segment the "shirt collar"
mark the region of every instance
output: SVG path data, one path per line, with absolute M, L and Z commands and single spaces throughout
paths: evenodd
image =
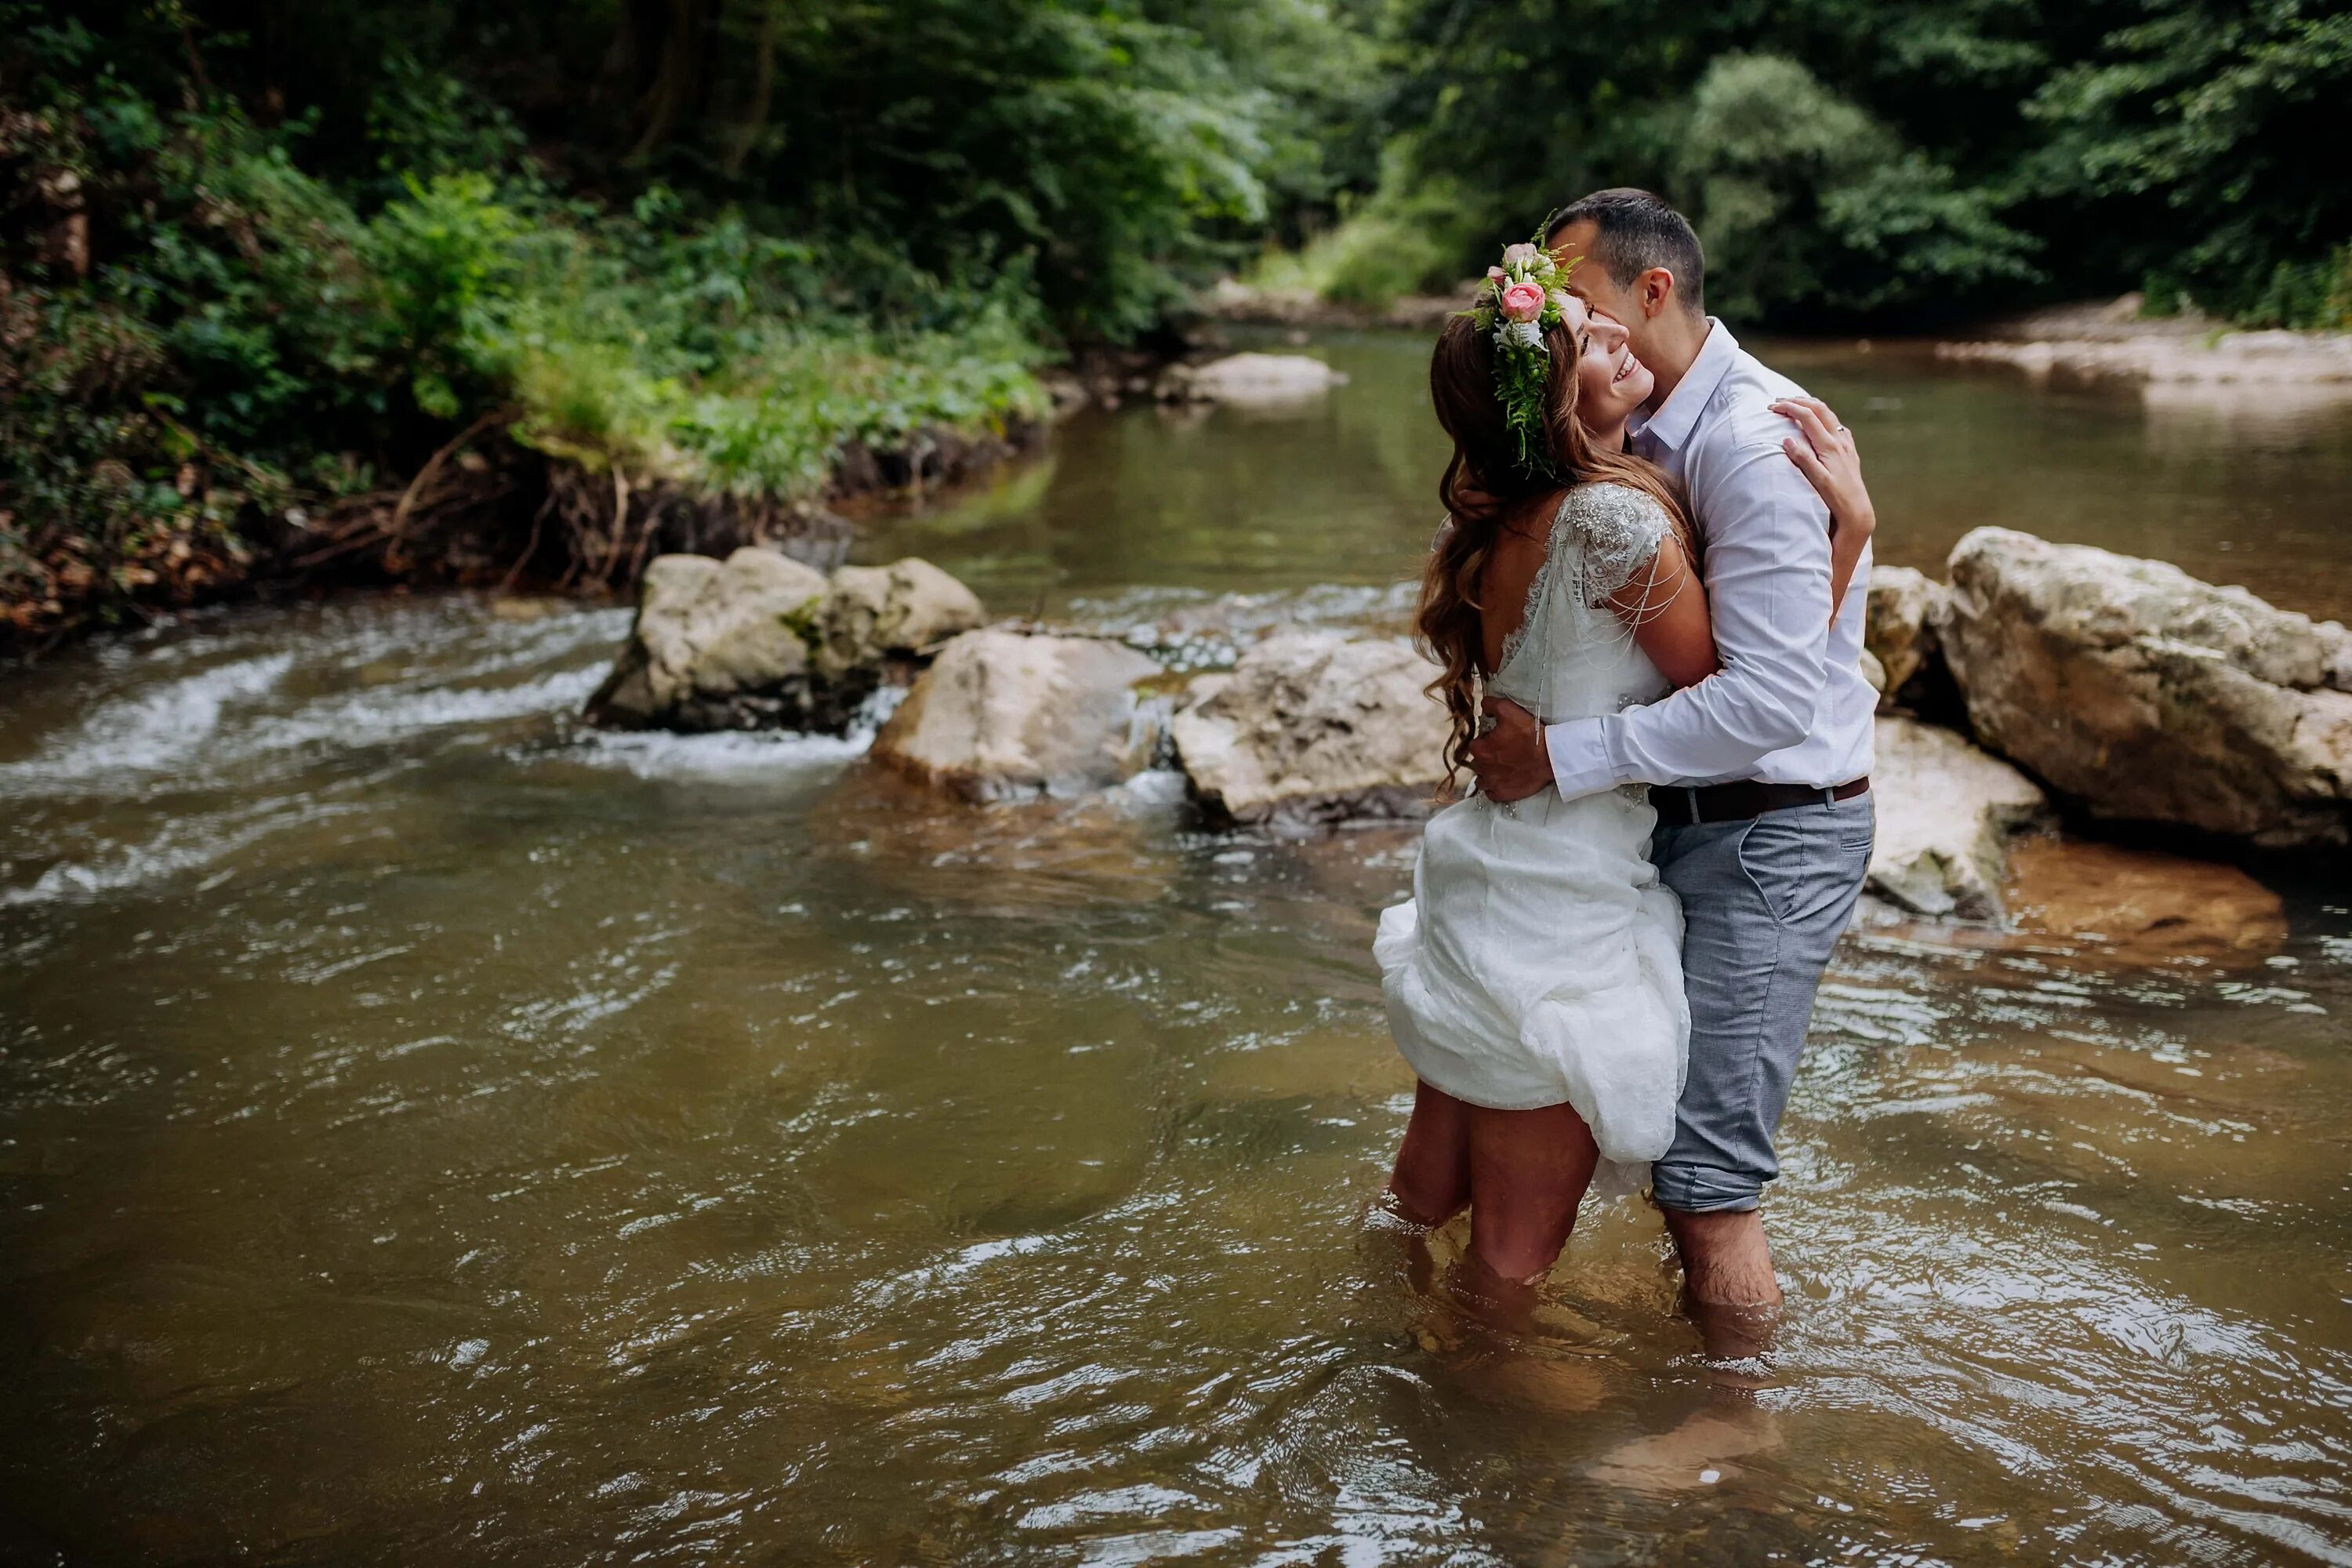
M 1718 319 L 1707 317 L 1709 331 L 1696 357 L 1664 404 L 1652 416 L 1637 414 L 1628 422 L 1632 434 L 1677 451 L 1688 441 L 1701 412 L 1720 385 L 1739 349 L 1736 339 Z

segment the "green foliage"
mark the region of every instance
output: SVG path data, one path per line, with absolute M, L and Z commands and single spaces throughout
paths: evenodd
M 656 184 L 677 193 L 683 212 L 709 215 L 733 206 L 765 233 L 879 243 L 936 275 L 1022 268 L 1059 334 L 1122 341 L 1157 328 L 1190 286 L 1261 246 L 1267 230 L 1298 235 L 1326 218 L 1339 192 L 1368 184 L 1381 140 L 1371 107 L 1383 87 L 1379 49 L 1349 8 L 1371 0 L 625 0 L 593 8 L 535 0 L 488 8 L 340 0 L 192 0 L 186 31 L 214 87 L 259 118 L 310 125 L 303 165 L 349 196 L 363 214 L 403 195 L 404 178 L 513 168 L 528 146 L 562 189 L 595 189 L 618 206 Z M 146 25 L 141 0 L 98 0 L 80 6 L 92 30 L 160 79 L 183 58 L 182 30 Z
M 811 297 L 816 279 L 840 275 L 803 247 L 759 237 L 730 216 L 707 228 L 671 237 L 615 219 L 595 229 L 547 227 L 522 247 L 515 288 L 465 336 L 476 373 L 504 381 L 523 415 L 516 433 L 526 443 L 595 469 L 617 465 L 635 478 L 660 477 L 729 493 L 807 496 L 821 489 L 845 443 L 893 447 L 926 426 L 994 432 L 1045 415 L 1048 403 L 1033 372 L 1046 356 L 1034 332 L 1034 309 L 1015 286 L 991 294 L 925 276 L 902 259 L 866 255 L 836 258 L 840 273 L 874 279 L 866 310 L 856 313 Z
M 469 403 L 460 385 L 470 379 L 476 395 L 494 394 L 499 377 L 478 374 L 495 317 L 517 284 L 523 222 L 499 200 L 492 180 L 481 174 L 441 174 L 425 182 L 408 176 L 406 197 L 388 204 L 370 224 L 357 249 L 380 281 L 383 308 L 394 342 L 413 345 L 408 387 L 418 410 L 436 419 L 456 419 Z
M 150 326 L 118 308 L 79 309 L 34 292 L 0 291 L 0 634 L 40 635 L 87 616 L 113 620 L 142 597 L 184 597 L 241 572 L 246 554 L 231 525 L 248 502 L 282 503 L 288 489 L 280 475 L 255 464 L 235 467 L 217 486 L 202 482 L 206 457 L 199 442 L 140 391 L 164 361 L 163 343 Z
M 1402 140 L 1387 159 L 1390 174 L 1370 199 L 1344 205 L 1345 215 L 1339 224 L 1315 236 L 1296 250 L 1276 250 L 1260 258 L 1251 269 L 1250 281 L 1263 288 L 1311 291 L 1336 301 L 1377 307 L 1405 294 L 1454 289 L 1463 278 L 1463 255 L 1475 253 L 1488 237 L 1465 218 L 1481 208 L 1454 180 L 1440 178 L 1415 181 L 1405 173 L 1408 163 Z
M 1676 184 L 1694 195 L 1697 226 L 1711 261 L 1706 293 L 1710 309 L 1745 319 L 1799 304 L 1860 315 L 1943 292 L 1972 292 L 1989 281 L 2031 279 L 2027 238 L 1999 222 L 1982 188 L 1960 186 L 1948 168 L 1902 142 L 1866 111 L 1825 89 L 1801 64 L 1773 55 L 1727 55 L 1714 61 L 1697 85 L 1675 151 Z
M 2352 14 L 2296 0 L 2147 0 L 2144 20 L 2106 34 L 2090 57 L 2054 74 L 2028 106 L 2053 140 L 2035 170 L 2044 187 L 2059 195 L 2113 202 L 2137 218 L 2137 259 L 2150 273 L 2151 293 L 2181 294 L 2240 320 L 2263 324 L 2347 325 L 2343 248 L 2352 234 L 2352 191 L 2340 168 L 2344 103 L 2352 91 Z
M 504 121 L 463 93 L 408 89 L 436 111 L 382 139 L 379 169 L 336 184 L 304 165 L 320 116 L 264 128 L 226 97 L 170 110 L 132 90 L 78 24 L 19 35 L 29 47 L 5 58 L 11 110 L 0 122 L 0 201 L 28 216 L 0 252 L 0 612 L 24 635 L 145 600 L 197 598 L 234 583 L 258 527 L 404 479 L 459 424 L 503 409 L 514 437 L 563 460 L 701 491 L 794 499 L 821 491 L 847 444 L 896 447 L 926 429 L 997 433 L 1047 411 L 1035 370 L 1048 355 L 1034 274 L 1023 261 L 938 278 L 885 237 L 779 238 L 738 208 L 700 205 L 655 183 L 624 211 L 557 195 L 531 164 L 465 167 L 466 157 L 510 145 Z
M 2023 0 L 1826 0 L 1804 8 L 1735 4 L 1665 10 L 1628 0 L 1532 0 L 1508 7 L 1402 0 L 1391 22 L 1404 62 L 1386 119 L 1410 128 L 1408 167 L 1382 183 L 1382 203 L 1422 187 L 1467 192 L 1475 242 L 1453 258 L 1458 272 L 1540 213 L 1596 186 L 1633 184 L 1659 190 L 1690 212 L 1709 246 L 1714 304 L 1773 321 L 1931 316 L 2147 286 L 2151 298 L 2187 296 L 2241 321 L 2320 324 L 2342 321 L 2339 252 L 2352 237 L 2352 190 L 2326 150 L 2341 139 L 2340 106 L 2352 86 L 2352 14 L 2306 0 L 2105 0 L 2086 6 Z

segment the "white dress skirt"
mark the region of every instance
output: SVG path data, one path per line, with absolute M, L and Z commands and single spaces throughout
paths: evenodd
M 1471 1104 L 1505 1110 L 1570 1104 L 1591 1129 L 1603 1162 L 1592 1189 L 1601 1194 L 1638 1189 L 1673 1139 L 1691 1026 L 1681 972 L 1681 908 L 1647 856 L 1656 816 L 1643 789 L 1632 786 L 1564 801 L 1554 789 L 1507 805 L 1475 795 L 1442 810 L 1428 824 L 1414 876 L 1414 898 L 1383 911 L 1375 942 L 1392 1034 L 1420 1079 Z M 1622 486 L 1590 483 L 1570 490 L 1556 515 L 1547 560 L 1529 589 L 1527 614 L 1486 689 L 1520 703 L 1547 723 L 1612 712 L 1663 696 L 1669 688 L 1605 601 L 1651 562 L 1670 524 L 1652 498 Z

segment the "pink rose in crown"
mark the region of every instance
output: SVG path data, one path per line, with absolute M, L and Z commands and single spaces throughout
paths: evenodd
M 1501 292 L 1501 310 L 1507 320 L 1517 322 L 1532 322 L 1542 313 L 1546 302 L 1545 290 L 1534 282 L 1522 281 L 1513 284 Z
M 1535 262 L 1538 254 L 1537 246 L 1528 242 L 1519 242 L 1507 247 L 1503 254 L 1503 267 L 1515 268 L 1521 266 L 1530 266 Z

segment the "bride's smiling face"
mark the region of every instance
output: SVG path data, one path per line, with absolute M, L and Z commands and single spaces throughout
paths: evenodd
M 1649 396 L 1654 385 L 1654 374 L 1633 354 L 1625 328 L 1607 316 L 1591 311 L 1583 301 L 1571 296 L 1563 321 L 1577 346 L 1578 414 L 1588 427 L 1597 432 L 1615 429 Z

